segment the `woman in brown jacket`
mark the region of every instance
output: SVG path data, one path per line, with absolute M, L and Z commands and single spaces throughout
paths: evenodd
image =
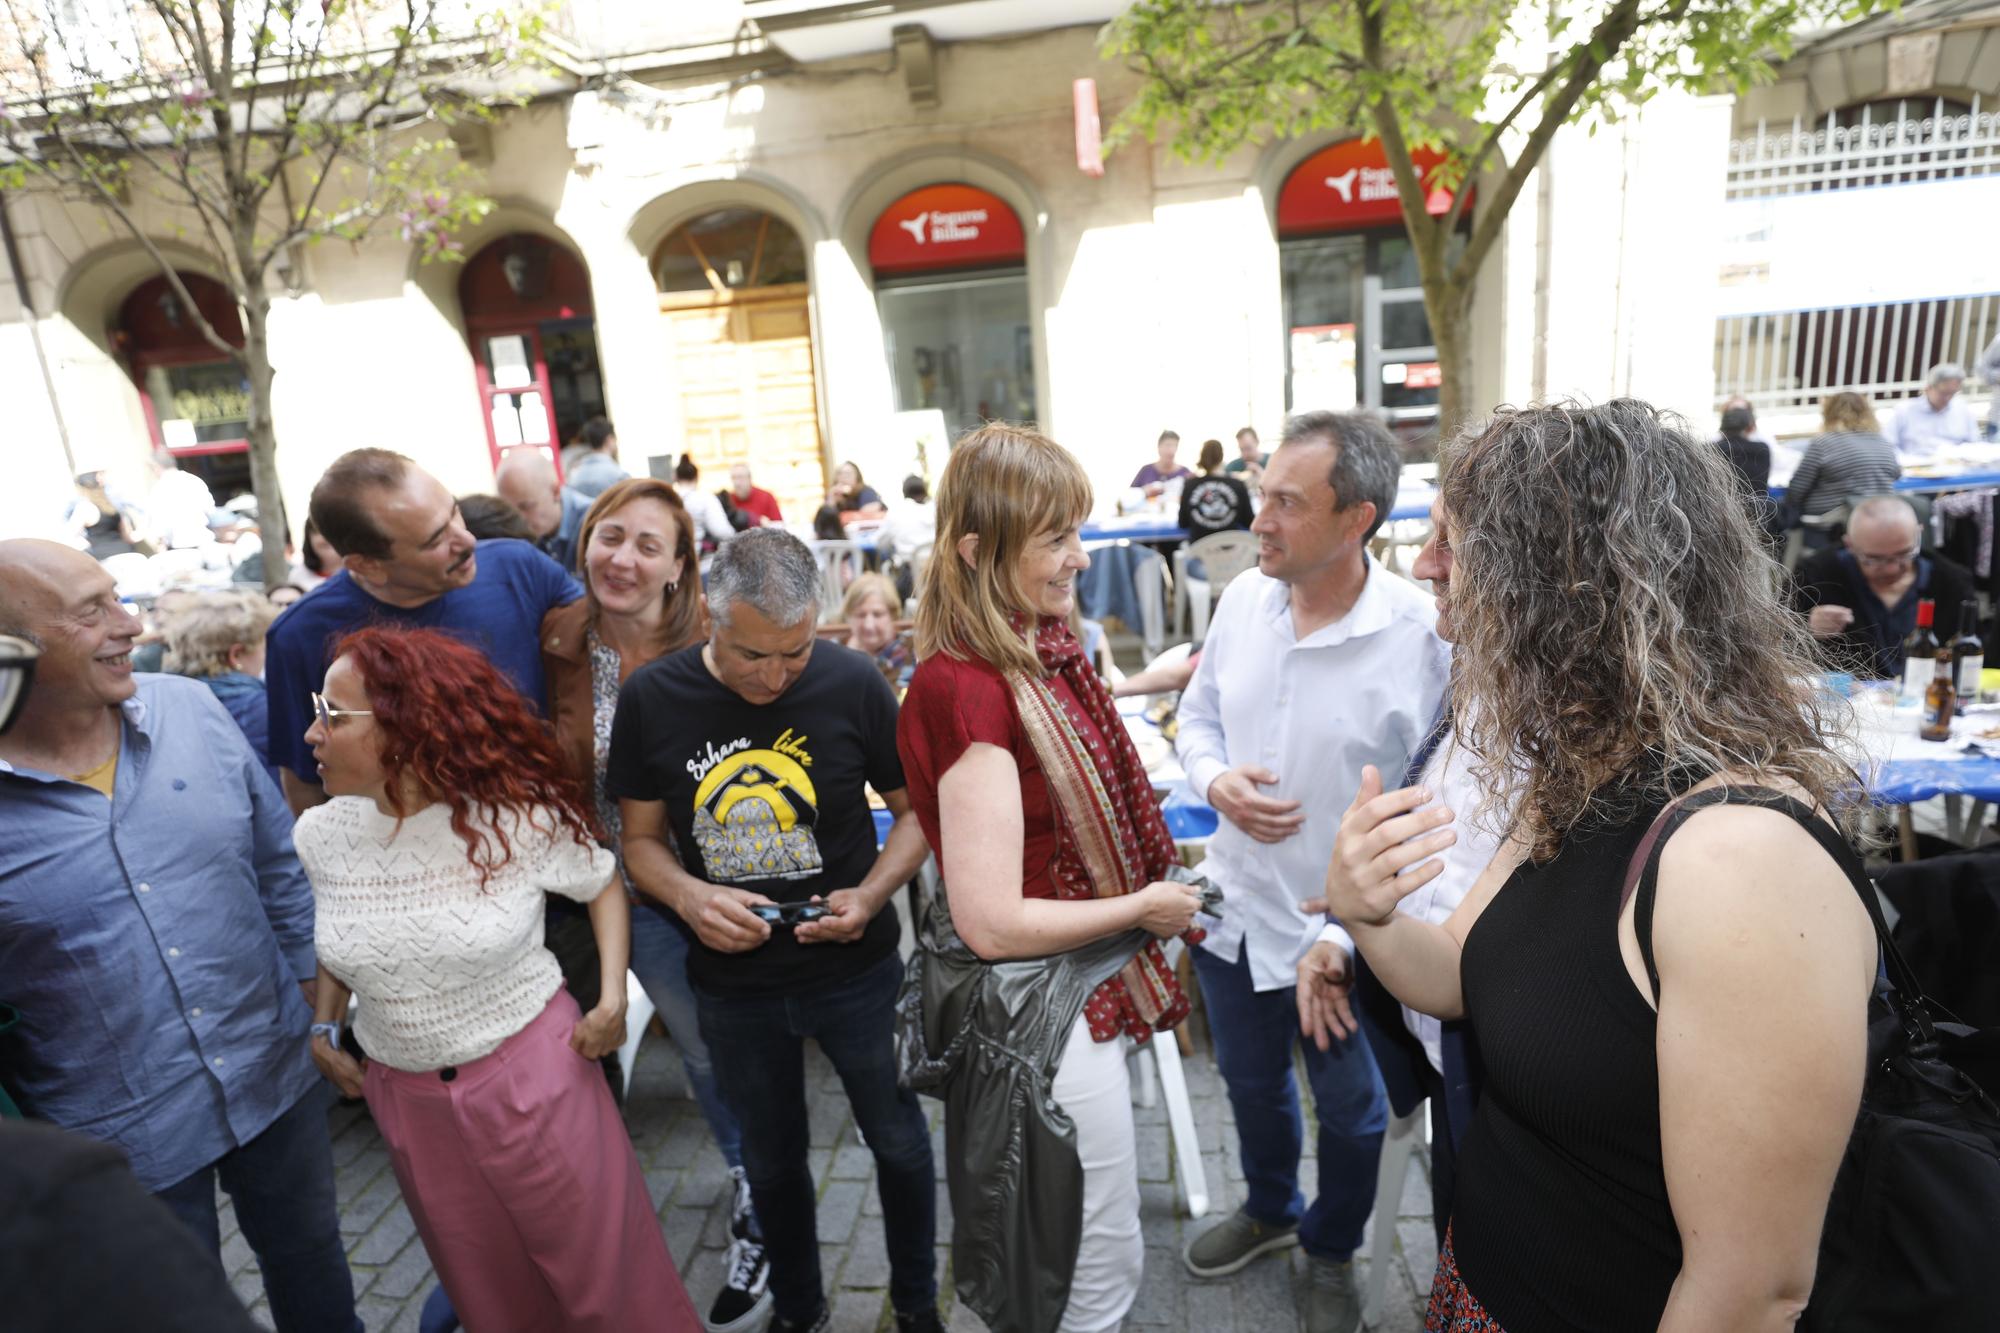
M 585 597 L 546 615 L 541 640 L 553 723 L 559 745 L 616 843 L 621 829 L 618 804 L 604 793 L 604 769 L 620 687 L 631 674 L 656 658 L 701 643 L 705 629 L 693 523 L 671 484 L 654 478 L 631 478 L 614 483 L 600 494 L 583 519 L 575 544 Z M 687 935 L 668 908 L 634 893 L 630 966 L 681 1050 L 685 1072 L 733 1177 L 732 1240 L 726 1280 L 706 1323 L 716 1332 L 748 1328 L 768 1311 L 767 1267 L 741 1166 L 739 1126 L 720 1096 L 707 1049 L 700 1034 L 686 968 Z

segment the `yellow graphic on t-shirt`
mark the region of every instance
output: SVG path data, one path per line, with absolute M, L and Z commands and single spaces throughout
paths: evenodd
M 710 880 L 729 883 L 771 878 L 792 879 L 813 877 L 822 871 L 823 860 L 814 835 L 817 818 L 817 796 L 806 766 L 810 760 L 787 732 L 784 748 L 739 751 L 724 758 L 701 779 L 695 794 L 693 834 Z

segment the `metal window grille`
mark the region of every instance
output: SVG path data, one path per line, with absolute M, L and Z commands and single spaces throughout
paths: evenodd
M 1970 365 L 2000 330 L 2000 292 L 1939 299 L 1723 317 L 1716 327 L 1716 388 L 1718 405 L 1730 393 L 1743 393 L 1758 410 L 1808 409 L 1833 392 L 1852 391 L 1880 400 L 1908 397 L 1922 389 L 1926 370 L 1941 360 Z M 1834 114 L 1812 126 L 1795 119 L 1788 131 L 1774 132 L 1762 121 L 1754 135 L 1731 142 L 1726 196 L 1752 198 L 1966 177 L 2000 172 L 2000 116 L 1975 100 L 1961 113 L 1939 100 L 1930 105 L 1899 103 L 1893 119 L 1875 119 L 1867 107 L 1856 124 L 1842 125 Z

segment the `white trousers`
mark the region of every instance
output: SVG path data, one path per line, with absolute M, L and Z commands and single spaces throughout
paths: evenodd
M 1142 1276 L 1144 1249 L 1139 1220 L 1140 1200 L 1136 1170 L 1136 1143 L 1124 1039 L 1106 1043 L 1092 1041 L 1086 1019 L 1079 1017 L 1071 1032 L 1052 1090 L 1054 1099 L 1075 1122 L 1078 1155 L 1084 1172 L 1082 1231 L 1069 1299 L 1057 1333 L 1102 1333 L 1117 1327 L 1137 1297 Z

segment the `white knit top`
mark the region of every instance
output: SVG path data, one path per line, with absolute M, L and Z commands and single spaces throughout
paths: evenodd
M 610 881 L 617 862 L 610 850 L 583 847 L 542 808 L 526 821 L 507 811 L 497 821 L 512 847 L 511 859 L 482 886 L 463 839 L 450 827 L 450 807 L 435 803 L 398 824 L 367 798 L 342 796 L 301 814 L 293 831 L 298 856 L 315 888 L 318 960 L 359 998 L 355 1032 L 368 1055 L 394 1069 L 420 1072 L 468 1062 L 491 1052 L 539 1015 L 562 981 L 558 964 L 543 944 L 545 891 L 588 902 Z

